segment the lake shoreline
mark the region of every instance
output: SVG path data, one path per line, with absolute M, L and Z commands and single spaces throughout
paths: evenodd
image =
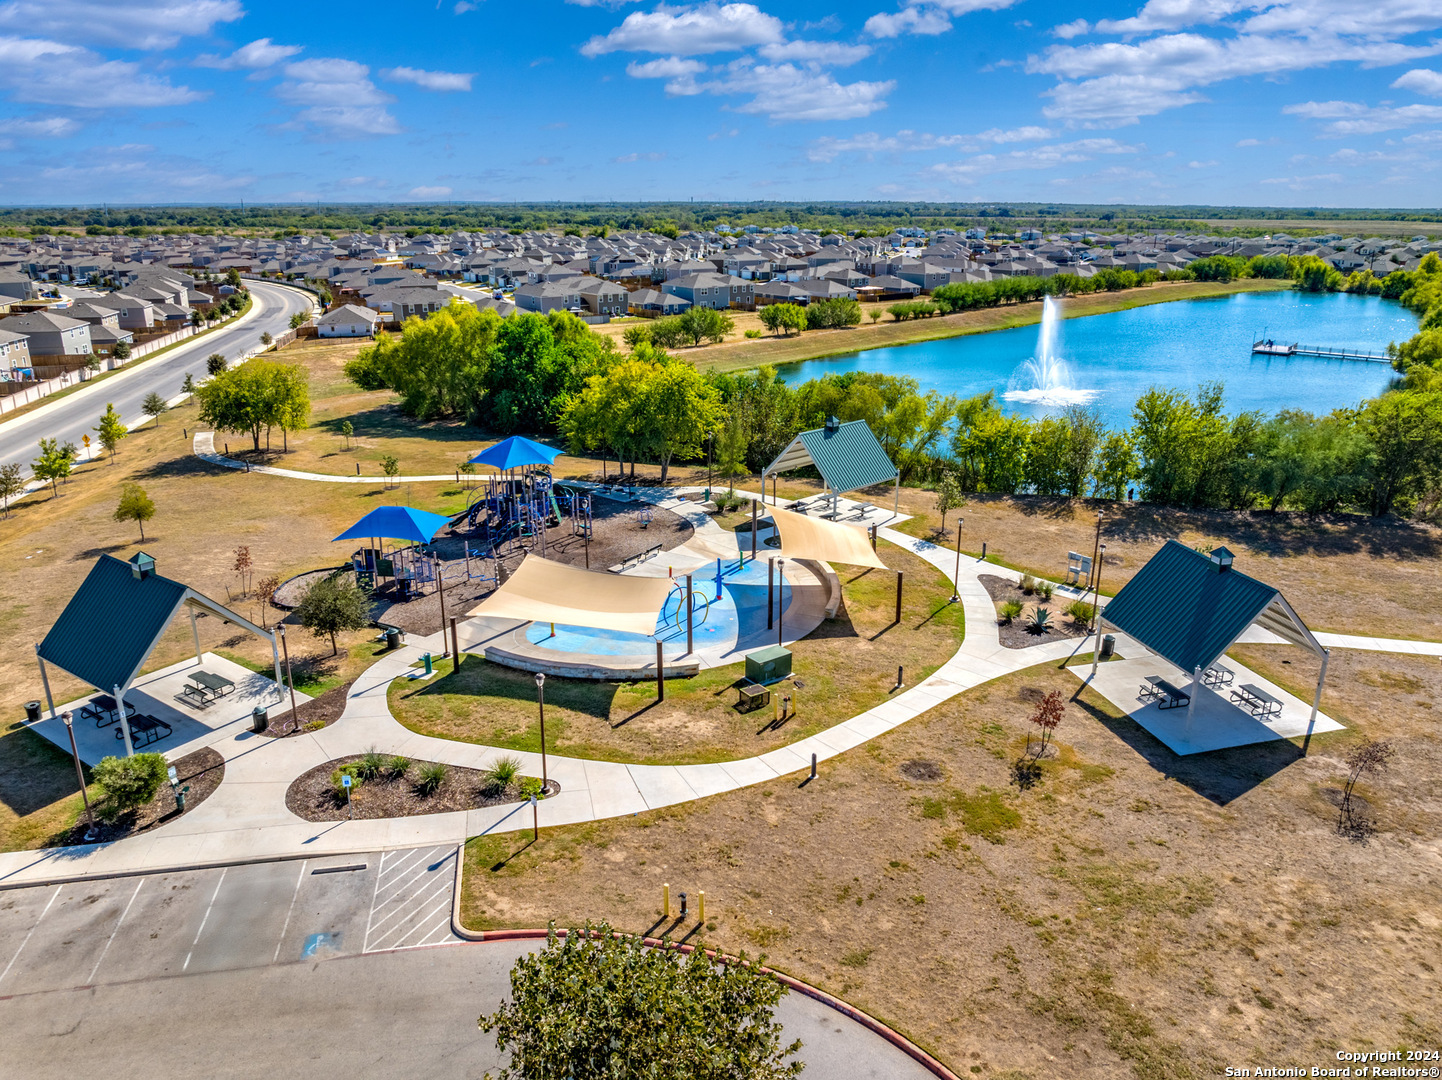
M 885 321 L 839 330 L 809 331 L 789 337 L 775 337 L 679 350 L 675 355 L 703 371 L 731 372 L 810 361 L 834 359 L 874 349 L 908 345 L 1019 328 L 1040 323 L 1043 304 L 1039 301 L 903 322 Z M 1228 283 L 1210 282 L 1163 282 L 1124 291 L 1068 297 L 1063 314 L 1069 320 L 1183 300 L 1219 298 L 1250 292 L 1273 292 L 1291 289 L 1290 280 L 1246 279 Z

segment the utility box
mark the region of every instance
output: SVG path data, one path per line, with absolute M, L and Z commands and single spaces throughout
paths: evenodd
M 790 675 L 792 671 L 792 654 L 790 650 L 778 645 L 769 647 L 747 654 L 745 661 L 747 678 L 756 683 L 767 684 L 780 680 Z

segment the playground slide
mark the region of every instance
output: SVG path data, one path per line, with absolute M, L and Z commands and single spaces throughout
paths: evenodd
M 552 510 L 558 522 L 563 520 L 561 510 L 553 490 L 549 497 Z

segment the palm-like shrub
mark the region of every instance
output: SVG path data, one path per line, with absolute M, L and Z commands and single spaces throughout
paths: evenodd
M 1051 613 L 1049 609 L 1043 606 L 1039 606 L 1033 611 L 1028 623 L 1028 630 L 1034 633 L 1045 633 L 1051 629 Z

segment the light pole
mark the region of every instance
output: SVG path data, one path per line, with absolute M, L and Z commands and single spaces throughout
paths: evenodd
M 538 700 L 540 727 L 541 753 L 543 794 L 548 781 L 547 774 L 544 723 L 544 689 L 545 677 L 544 673 L 537 672 L 534 677 L 538 692 Z
M 298 727 L 298 722 L 293 681 L 286 640 L 284 624 L 278 627 L 280 635 L 286 670 L 286 674 L 291 704 L 291 725 L 294 732 Z
M 1092 670 L 1092 676 L 1096 675 L 1100 657 L 1102 623 L 1099 606 L 1100 562 L 1098 562 L 1097 587 L 1096 597 L 1098 602 L 1094 612 L 1094 619 L 1096 623 L 1096 632 L 1094 646 L 1094 654 Z M 1104 557 L 1105 545 L 1099 545 L 1099 554 Z
M 66 727 L 72 749 L 77 774 L 77 778 L 84 803 L 87 821 L 87 830 L 84 837 L 85 843 L 93 842 L 97 837 L 93 812 L 89 800 L 81 763 L 73 730 L 73 717 L 71 712 L 67 710 L 61 714 Z
M 1094 549 L 1092 577 L 1094 581 L 1099 580 L 1100 575 L 1098 559 L 1100 552 L 1099 548 L 1100 544 L 1100 533 L 1102 526 L 1104 515 L 1103 511 L 1098 510 L 1094 543 Z
M 955 563 L 953 596 L 951 598 L 951 603 L 955 603 L 960 602 L 959 590 L 958 586 L 959 578 L 959 569 L 961 549 L 961 533 L 964 523 L 964 519 L 959 517 L 957 521 L 956 550 L 956 563 Z

